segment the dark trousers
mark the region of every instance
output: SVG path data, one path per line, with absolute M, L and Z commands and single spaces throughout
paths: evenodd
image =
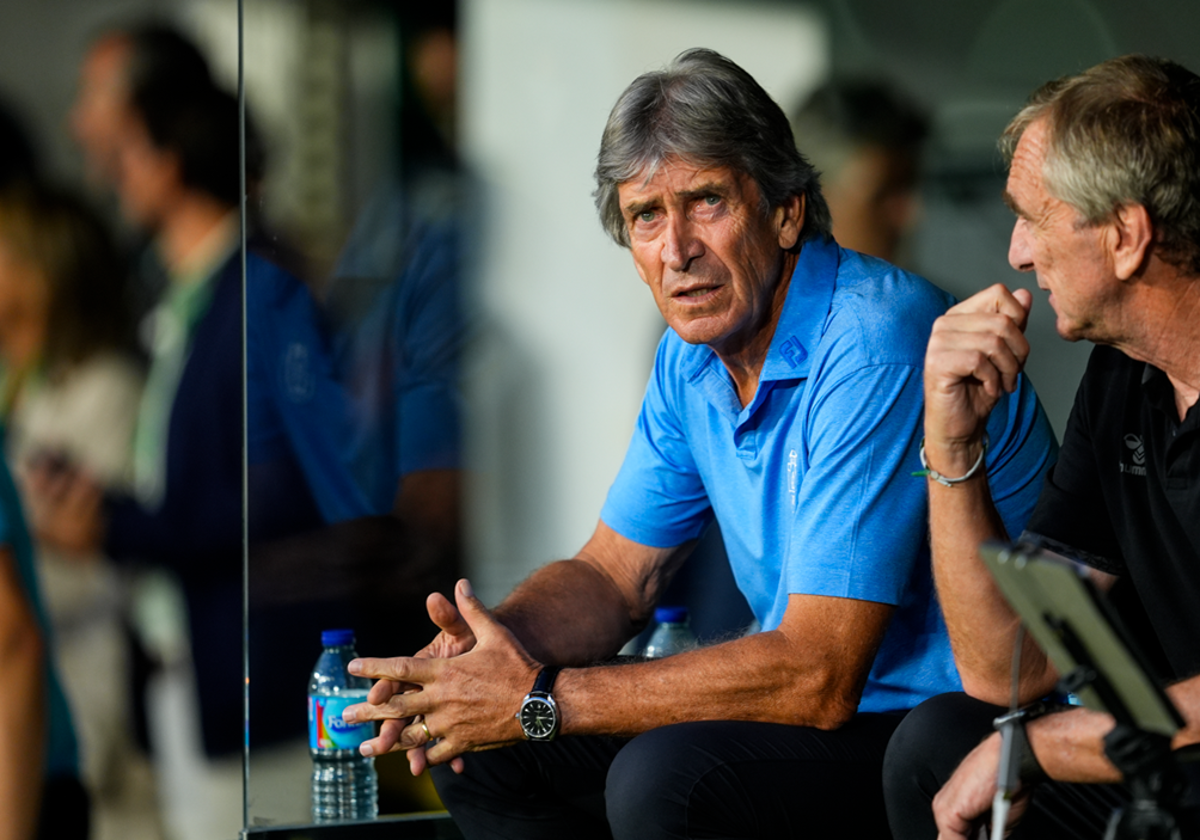
M 495 838 L 546 840 L 605 838 L 652 840 L 659 838 L 888 838 L 881 786 L 881 766 L 886 745 L 902 714 L 860 714 L 839 730 L 831 732 L 789 725 L 729 721 L 685 723 L 652 730 L 635 738 L 566 737 L 551 743 L 523 743 L 509 748 L 467 755 L 461 777 L 444 766 L 433 769 L 435 784 L 456 823 L 468 839 Z
M 1007 710 L 958 694 L 946 694 L 932 698 L 914 709 L 897 729 L 888 748 L 884 768 L 884 787 L 891 829 L 897 840 L 933 840 L 937 833 L 931 807 L 933 797 L 953 773 L 961 760 L 993 730 L 992 720 Z M 1127 803 L 1130 795 L 1122 785 L 1043 783 L 1037 785 L 1026 813 L 1011 837 L 1017 839 L 1043 838 L 1065 840 L 1102 837 L 1112 809 Z M 1192 790 L 1197 790 L 1195 765 L 1184 765 Z

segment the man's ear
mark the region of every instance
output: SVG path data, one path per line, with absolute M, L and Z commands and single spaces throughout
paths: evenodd
M 1119 280 L 1126 280 L 1139 273 L 1149 258 L 1154 240 L 1154 227 L 1145 206 L 1139 203 L 1129 203 L 1117 208 L 1110 223 L 1114 236 L 1111 246 L 1114 272 Z
M 782 250 L 793 250 L 798 243 L 804 223 L 806 208 L 805 195 L 792 196 L 777 208 L 775 212 L 775 218 L 778 230 L 778 241 Z

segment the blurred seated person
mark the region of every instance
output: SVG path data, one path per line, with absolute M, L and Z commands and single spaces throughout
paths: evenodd
M 77 746 L 66 701 L 55 675 L 46 644 L 46 625 L 39 598 L 30 537 L 23 519 L 16 491 L 6 467 L 0 461 L 0 680 L 6 695 L 0 714 L 0 840 L 53 840 L 57 838 L 88 838 L 88 797 L 78 778 Z
M 922 145 L 928 133 L 928 119 L 916 106 L 887 83 L 868 80 L 836 80 L 819 87 L 790 117 L 798 145 L 805 149 L 820 176 L 833 221 L 833 234 L 840 246 L 882 258 L 894 264 L 905 264 L 902 253 L 903 239 L 915 221 Z
M 78 200 L 66 193 L 28 186 L 0 190 L 0 412 L 5 428 L 5 453 L 18 481 L 27 469 L 77 468 L 109 491 L 128 491 L 132 437 L 143 375 L 131 355 L 123 308 L 124 274 L 104 225 Z M 125 592 L 118 570 L 98 552 L 81 561 L 39 545 L 37 567 L 53 631 L 53 648 L 83 743 L 85 777 L 92 792 L 118 789 L 123 759 L 132 741 L 123 619 Z
M 459 389 L 460 361 L 467 328 L 461 302 L 465 178 L 454 145 L 456 41 L 454 4 L 435 3 L 403 10 L 400 21 L 404 57 L 394 173 L 380 181 L 359 214 L 322 298 L 333 329 L 332 345 L 336 376 L 348 389 L 357 412 L 356 433 L 347 443 L 352 466 L 374 509 L 392 512 L 404 527 L 404 568 L 409 579 L 421 569 L 430 570 L 446 588 L 453 585 L 459 560 L 461 397 Z

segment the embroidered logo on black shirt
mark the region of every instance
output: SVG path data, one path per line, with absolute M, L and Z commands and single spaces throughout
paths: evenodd
M 1119 464 L 1121 472 L 1144 477 L 1146 473 L 1145 462 L 1146 458 L 1143 440 L 1141 436 L 1130 433 L 1124 436 L 1125 446 L 1132 452 L 1131 459 L 1133 464 L 1128 464 L 1122 459 Z

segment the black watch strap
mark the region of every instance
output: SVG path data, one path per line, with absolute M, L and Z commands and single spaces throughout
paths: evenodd
M 1007 713 L 995 719 L 993 723 L 995 729 L 1000 730 L 1004 724 L 1012 722 L 1014 746 L 1018 760 L 1018 777 L 1023 782 L 1029 784 L 1047 781 L 1049 777 L 1033 752 L 1025 727 L 1027 723 L 1054 712 L 1063 710 L 1059 704 L 1039 702 L 1028 707 Z
M 541 694 L 550 695 L 555 681 L 561 668 L 557 666 L 545 666 L 538 675 L 531 690 L 530 694 Z
M 523 733 L 528 740 L 534 742 L 546 742 L 554 740 L 561 727 L 557 704 L 551 692 L 560 667 L 545 667 L 537 676 L 533 687 L 525 697 L 517 714 Z

